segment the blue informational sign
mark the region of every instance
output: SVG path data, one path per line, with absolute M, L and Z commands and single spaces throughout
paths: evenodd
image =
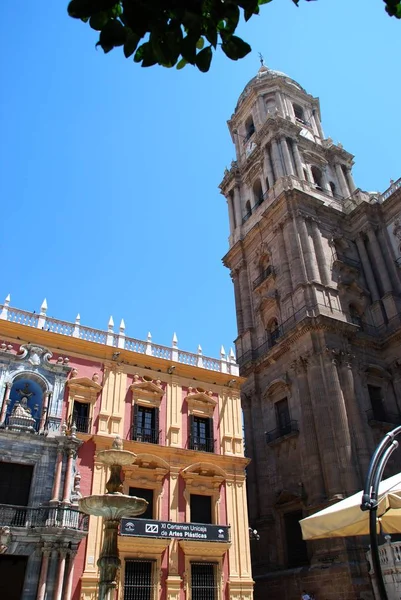
M 176 523 L 168 521 L 161 521 L 131 518 L 133 519 L 125 518 L 121 520 L 120 531 L 120 535 L 127 536 L 149 537 L 162 538 L 176 538 L 184 540 L 200 541 L 229 542 L 229 526 L 193 523 Z

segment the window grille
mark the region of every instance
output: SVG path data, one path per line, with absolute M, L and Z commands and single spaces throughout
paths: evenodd
M 203 562 L 201 563 L 191 563 L 191 600 L 217 600 L 218 596 L 217 591 L 217 579 L 216 575 L 217 567 L 216 563 L 209 563 Z
M 124 590 L 124 600 L 153 600 L 154 596 L 153 592 L 154 588 L 153 573 L 153 567 L 154 561 L 126 560 L 125 565 Z

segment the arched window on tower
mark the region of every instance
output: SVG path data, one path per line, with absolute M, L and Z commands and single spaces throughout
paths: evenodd
M 351 303 L 349 306 L 349 313 L 351 320 L 352 323 L 363 329 L 363 324 L 361 315 L 359 310 L 356 305 Z
M 331 191 L 334 197 L 335 196 L 337 195 L 336 192 L 336 187 L 334 182 L 330 181 L 329 183 Z
M 272 265 L 271 267 L 269 256 L 265 253 L 260 259 L 258 267 L 259 275 L 258 279 L 261 283 L 263 281 L 272 274 Z
M 322 174 L 321 170 L 317 167 L 312 165 L 311 170 L 313 180 L 315 184 L 316 189 L 321 190 L 323 190 L 322 179 Z
M 275 96 L 273 95 L 268 95 L 265 100 L 266 110 L 267 113 L 274 113 L 276 106 Z
M 249 116 L 245 123 L 246 136 L 245 134 L 245 141 L 249 140 L 252 135 L 254 134 L 255 130 L 255 128 L 252 116 Z
M 268 327 L 267 328 L 267 338 L 270 346 L 274 346 L 277 342 L 277 341 L 280 336 L 280 329 L 276 318 L 273 318 L 269 323 Z
M 263 201 L 264 200 L 262 187 L 259 179 L 258 179 L 254 182 L 253 186 L 253 190 L 254 200 L 255 206 L 259 206 Z
M 243 222 L 247 221 L 250 217 L 252 213 L 252 211 L 251 204 L 249 200 L 247 200 L 245 206 L 245 215 L 243 219 Z
M 296 121 L 297 121 L 303 124 L 306 124 L 304 115 L 304 111 L 302 107 L 301 106 L 297 104 L 293 104 L 294 113 Z

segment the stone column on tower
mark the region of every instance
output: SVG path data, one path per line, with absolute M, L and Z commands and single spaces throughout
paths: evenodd
M 335 166 L 337 177 L 339 184 L 341 192 L 344 198 L 347 198 L 350 194 L 349 187 L 348 189 L 348 184 L 345 178 L 342 167 L 339 163 L 336 163 Z
M 308 280 L 311 281 L 319 281 L 319 277 L 318 266 L 316 260 L 316 256 L 312 248 L 307 228 L 307 225 L 304 216 L 300 214 L 297 217 L 297 222 L 300 235 L 302 253 L 303 253 Z
M 243 260 L 239 268 L 239 278 L 241 289 L 241 302 L 242 306 L 243 322 L 244 330 L 249 330 L 252 326 L 252 312 L 248 276 L 247 264 Z
M 344 491 L 339 469 L 336 443 L 330 417 L 329 398 L 322 376 L 324 371 L 323 358 L 320 354 L 312 354 L 308 359 L 307 374 L 316 427 L 316 433 L 321 456 L 323 457 L 322 466 L 328 499 L 343 497 Z
M 385 261 L 384 261 L 381 249 L 377 239 L 375 231 L 372 226 L 369 226 L 366 231 L 368 239 L 371 245 L 373 253 L 374 258 L 377 264 L 377 271 L 379 274 L 384 294 L 392 292 L 392 286 Z
M 273 166 L 276 179 L 277 179 L 284 176 L 284 172 L 281 157 L 279 152 L 279 148 L 277 140 L 273 138 L 271 141 L 272 154 Z
M 229 219 L 230 234 L 233 234 L 235 230 L 235 219 L 233 203 L 233 199 L 230 196 L 226 198 L 226 199 L 228 207 Z
M 357 491 L 359 487 L 359 483 L 352 459 L 351 438 L 346 407 L 338 373 L 338 352 L 327 348 L 324 358 L 324 370 L 327 388 L 327 397 L 330 398 L 330 412 L 332 419 L 338 457 L 338 466 L 341 472 L 343 485 L 343 489 L 347 495 L 351 495 Z
M 285 136 L 283 136 L 280 141 L 282 152 L 284 158 L 285 170 L 287 175 L 295 175 L 294 171 L 291 158 L 290 153 L 288 146 L 287 140 Z
M 325 285 L 329 285 L 331 281 L 331 274 L 326 256 L 323 245 L 322 238 L 322 234 L 317 220 L 313 218 L 311 220 L 311 227 L 313 243 L 321 281 Z
M 278 273 L 281 277 L 280 286 L 281 296 L 284 298 L 292 292 L 291 276 L 288 256 L 286 248 L 283 230 L 283 224 L 280 224 L 273 230 L 277 237 L 277 263 Z
M 361 259 L 362 265 L 366 280 L 371 296 L 372 302 L 377 302 L 380 298 L 378 289 L 365 245 L 364 235 L 363 233 L 359 233 L 356 238 L 356 243 L 359 255 Z
M 295 164 L 298 178 L 301 180 L 305 179 L 303 167 L 300 153 L 297 141 L 293 141 L 293 151 Z
M 296 376 L 296 385 L 298 389 L 299 402 L 302 408 L 301 413 L 301 428 L 303 432 L 304 446 L 304 461 L 307 466 L 307 480 L 305 483 L 308 500 L 308 504 L 313 505 L 320 503 L 326 496 L 322 467 L 316 430 L 314 411 L 312 405 L 310 392 L 307 375 L 307 357 L 300 357 L 290 365 Z
M 234 290 L 235 301 L 237 322 L 237 327 L 239 335 L 243 334 L 244 328 L 243 313 L 242 309 L 241 294 L 239 280 L 239 272 L 237 268 L 231 272 L 231 277 L 233 282 Z
M 269 187 L 272 188 L 274 185 L 275 180 L 274 179 L 274 175 L 272 166 L 271 161 L 269 148 L 267 145 L 264 150 L 264 171 L 266 176 L 269 183 Z
M 234 191 L 233 201 L 234 203 L 234 211 L 236 224 L 237 228 L 241 226 L 242 224 L 242 213 L 241 202 L 239 186 L 235 184 Z
M 339 370 L 341 385 L 344 397 L 349 423 L 349 427 L 353 442 L 353 455 L 352 462 L 358 469 L 359 480 L 358 484 L 359 488 L 363 486 L 364 482 L 364 478 L 368 470 L 370 459 L 370 452 L 368 442 L 365 431 L 365 416 L 362 411 L 356 391 L 356 387 L 353 370 L 357 368 L 355 357 L 349 353 L 343 353 L 341 359 Z

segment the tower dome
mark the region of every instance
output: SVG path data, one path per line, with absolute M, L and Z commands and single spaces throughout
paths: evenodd
M 296 81 L 289 77 L 286 73 L 279 71 L 271 69 L 265 65 L 262 64 L 257 73 L 246 85 L 243 90 L 239 97 L 235 110 L 237 111 L 244 99 L 248 96 L 252 89 L 260 84 L 265 84 L 269 80 L 274 80 L 278 78 L 284 78 L 286 82 L 295 86 L 299 90 L 305 93 L 306 92 Z

